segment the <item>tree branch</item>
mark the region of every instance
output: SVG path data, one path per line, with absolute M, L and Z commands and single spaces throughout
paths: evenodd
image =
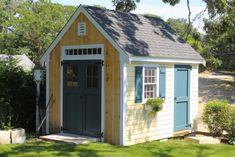
M 208 6 L 206 6 L 206 8 L 200 12 L 196 14 L 197 15 L 193 18 L 192 22 L 196 21 L 197 20 L 203 16 L 204 18 L 204 14 L 205 12 L 208 8 Z
M 186 40 L 187 40 L 189 33 L 190 35 L 191 29 L 190 30 L 191 22 L 191 14 L 190 1 L 188 0 L 187 1 L 188 15 L 188 24 L 186 29 L 183 35 L 184 37 L 186 34 Z

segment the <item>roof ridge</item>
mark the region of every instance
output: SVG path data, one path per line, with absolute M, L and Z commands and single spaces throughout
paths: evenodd
M 159 17 L 150 16 L 143 14 L 133 13 L 129 12 L 125 12 L 112 9 L 109 9 L 105 7 L 103 8 L 95 6 L 87 5 L 82 5 L 84 4 L 80 5 L 85 8 L 88 7 L 90 7 L 103 10 L 110 11 L 116 13 L 128 14 L 133 15 L 138 15 L 144 17 L 148 17 L 158 19 L 162 19 L 160 20 L 166 21 L 164 20 L 159 16 Z M 158 16 L 157 14 L 156 16 Z

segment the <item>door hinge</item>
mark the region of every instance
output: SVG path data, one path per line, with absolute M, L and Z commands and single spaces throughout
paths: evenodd
M 104 137 L 104 133 L 102 132 L 98 134 L 98 135 L 100 139 L 101 142 L 103 137 Z
M 190 124 L 186 124 L 186 127 L 191 127 L 191 122 Z
M 100 61 L 95 63 L 95 64 L 100 65 L 104 66 L 102 65 L 104 65 L 104 61 L 102 60 Z
M 62 131 L 69 130 L 61 126 L 61 131 Z
M 61 61 L 61 66 L 66 65 L 64 64 L 68 64 L 64 61 Z

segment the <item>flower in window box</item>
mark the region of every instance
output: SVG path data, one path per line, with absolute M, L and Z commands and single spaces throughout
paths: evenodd
M 150 112 L 150 111 L 155 113 L 161 111 L 163 107 L 164 100 L 162 98 L 156 97 L 158 98 L 148 98 L 145 104 L 145 110 Z

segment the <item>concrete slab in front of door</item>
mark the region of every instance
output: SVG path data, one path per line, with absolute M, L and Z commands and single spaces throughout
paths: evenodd
M 189 136 L 185 138 L 185 141 L 193 143 L 202 144 L 219 144 L 220 142 L 220 140 L 212 137 L 210 136 L 196 135 L 198 136 Z
M 63 133 L 59 133 L 61 134 L 55 134 L 40 136 L 39 138 L 41 139 L 55 141 L 68 143 L 77 144 L 85 144 L 93 142 L 97 142 L 101 140 L 98 138 L 91 137 L 78 135 Z

